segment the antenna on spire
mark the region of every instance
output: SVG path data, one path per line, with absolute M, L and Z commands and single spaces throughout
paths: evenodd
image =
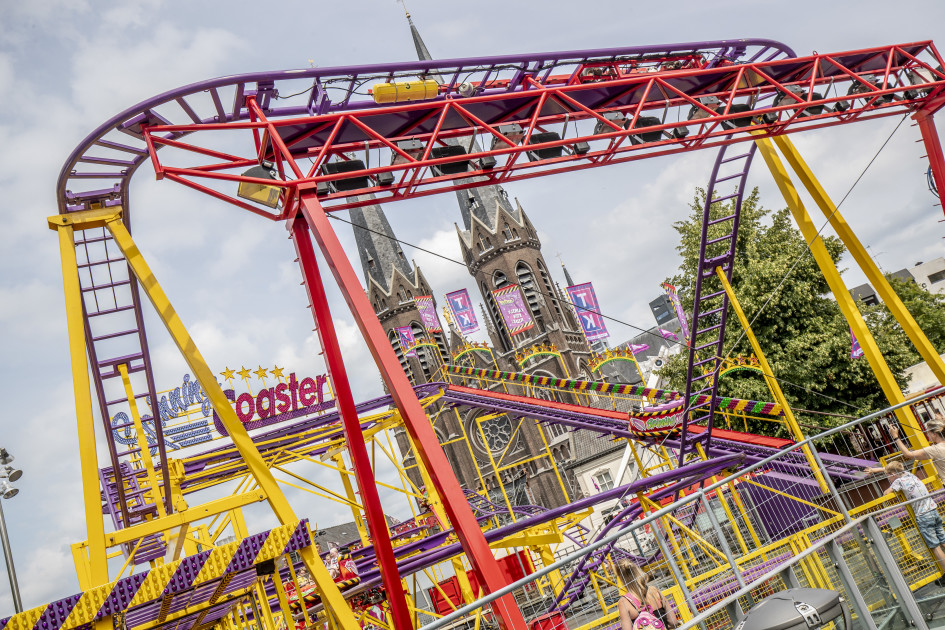
M 406 6 L 405 0 L 395 0 L 397 3 L 403 6 L 405 13 L 405 15 L 409 21 L 410 17 L 411 18 L 409 11 Z

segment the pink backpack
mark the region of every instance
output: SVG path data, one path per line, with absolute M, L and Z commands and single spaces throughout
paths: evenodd
M 638 611 L 638 615 L 633 621 L 632 630 L 664 630 L 666 626 L 649 607 L 636 599 L 631 593 L 627 593 L 625 596 Z

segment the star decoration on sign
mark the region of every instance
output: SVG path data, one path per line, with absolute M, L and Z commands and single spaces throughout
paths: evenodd
M 224 371 L 219 374 L 224 377 L 224 379 L 228 380 L 232 380 L 233 379 L 235 375 L 235 371 L 227 367 L 226 367 Z
M 257 370 L 253 373 L 261 380 L 263 380 L 266 376 L 268 374 L 268 370 L 264 368 L 260 365 Z
M 278 368 L 280 367 L 274 365 L 273 369 L 269 372 L 276 378 L 280 378 L 279 379 L 283 378 L 283 372 L 284 368 Z
M 248 379 L 250 375 L 250 371 L 246 368 L 242 366 L 242 369 L 236 373 L 243 379 Z

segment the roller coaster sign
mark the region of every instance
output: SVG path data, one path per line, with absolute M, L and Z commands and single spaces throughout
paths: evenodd
M 235 402 L 235 411 L 241 423 L 249 430 L 257 429 L 323 411 L 334 406 L 334 400 L 326 400 L 325 389 L 327 382 L 327 375 L 319 375 L 314 378 L 308 377 L 298 380 L 294 371 L 285 382 L 281 382 L 272 387 L 260 389 L 255 395 L 247 392 L 236 396 L 233 389 L 223 391 L 228 399 Z M 213 411 L 213 425 L 222 436 L 229 435 L 218 415 Z
M 334 405 L 334 401 L 326 396 L 327 376 L 306 377 L 300 380 L 292 373 L 285 382 L 260 390 L 256 394 L 244 393 L 237 395 L 233 389 L 224 390 L 227 398 L 234 403 L 238 418 L 250 430 L 263 427 L 326 410 Z M 186 373 L 180 386 L 159 393 L 157 408 L 166 448 L 176 450 L 211 441 L 228 434 L 219 417 L 211 407 L 209 399 L 198 382 Z M 116 443 L 135 448 L 138 442 L 134 432 L 134 424 L 123 410 L 111 418 L 112 433 Z M 143 414 L 141 418 L 142 427 L 152 454 L 157 453 L 157 437 L 152 414 Z M 153 408 L 150 399 L 145 399 L 146 403 Z

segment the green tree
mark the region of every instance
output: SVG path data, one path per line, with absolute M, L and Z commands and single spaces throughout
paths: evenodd
M 888 405 L 865 358 L 851 359 L 851 331 L 787 209 L 772 211 L 761 206 L 757 188 L 743 200 L 732 285 L 773 370 L 800 422 L 816 427 L 839 424 L 839 418 L 805 413 L 801 410 L 857 416 Z M 678 274 L 669 280 L 678 288 L 686 312 L 691 314 L 700 238 L 705 191 L 697 188 L 688 218 L 673 224 L 681 239 L 677 249 L 682 259 Z M 865 320 L 900 385 L 905 385 L 904 370 L 919 359 L 899 326 L 883 306 L 869 307 L 859 304 Z M 898 282 L 895 287 L 938 349 L 945 340 L 945 298 L 933 297 L 917 287 Z M 734 372 L 722 377 L 719 390 L 722 395 L 759 400 L 773 399 L 760 375 L 753 372 Z M 729 313 L 723 352 L 730 357 L 751 355 L 751 348 L 734 313 Z M 684 389 L 687 357 L 685 351 L 670 360 L 661 372 L 675 389 Z M 836 264 L 845 250 L 838 238 L 826 236 L 823 241 Z M 724 236 L 731 223 L 723 222 L 709 227 L 709 239 Z M 715 204 L 713 218 L 732 214 L 732 205 Z M 770 423 L 751 426 L 751 430 L 772 433 Z M 709 251 L 710 257 L 723 252 Z

